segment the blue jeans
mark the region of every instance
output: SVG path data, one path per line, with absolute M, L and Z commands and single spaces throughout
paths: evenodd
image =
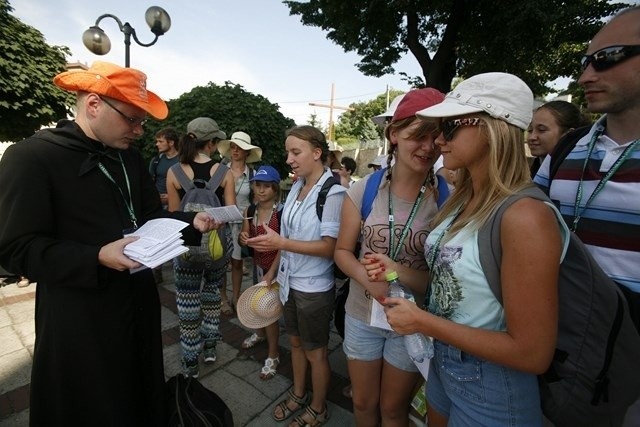
M 541 426 L 543 421 L 537 379 L 535 375 L 519 371 L 477 358 L 454 347 L 439 341 L 434 341 L 435 355 L 432 361 L 426 388 L 427 401 L 439 413 L 448 418 L 448 426 Z

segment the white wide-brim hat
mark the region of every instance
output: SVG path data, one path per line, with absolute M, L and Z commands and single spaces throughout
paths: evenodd
M 333 153 L 335 158 L 337 162 L 340 162 L 342 158 L 342 154 L 344 150 L 342 146 L 339 145 L 335 142 L 327 139 L 328 151 Z
M 243 325 L 249 328 L 256 329 L 263 328 L 276 322 L 282 316 L 283 306 L 279 297 L 279 284 L 275 283 L 269 286 L 263 281 L 245 290 L 238 300 L 236 310 L 238 318 Z
M 251 137 L 244 132 L 234 132 L 229 140 L 223 140 L 219 142 L 217 148 L 221 156 L 226 157 L 230 157 L 230 144 L 233 143 L 241 149 L 245 151 L 250 151 L 246 159 L 246 163 L 254 163 L 261 160 L 262 153 L 262 149 L 259 147 L 251 144 Z

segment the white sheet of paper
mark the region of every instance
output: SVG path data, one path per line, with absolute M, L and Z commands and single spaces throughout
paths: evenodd
M 386 315 L 384 312 L 384 308 L 377 300 L 373 299 L 372 309 L 371 314 L 370 325 L 376 327 L 388 330 L 392 330 L 392 329 L 387 320 Z
M 222 223 L 234 222 L 243 221 L 244 218 L 242 214 L 238 209 L 236 205 L 228 205 L 230 206 L 225 206 L 213 208 L 208 208 L 204 211 L 211 216 L 215 221 Z
M 427 380 L 430 366 L 431 359 L 427 359 L 421 363 L 416 363 L 414 360 L 414 363 L 425 380 Z
M 384 308 L 378 301 L 374 299 L 372 305 L 370 325 L 376 327 L 383 329 L 389 330 L 393 330 L 389 324 L 387 320 L 386 315 L 384 312 Z M 431 360 L 427 359 L 421 363 L 416 363 L 414 360 L 414 363 L 425 380 L 428 378 L 429 369 Z

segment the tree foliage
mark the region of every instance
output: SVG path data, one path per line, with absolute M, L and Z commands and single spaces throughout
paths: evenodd
M 244 131 L 251 136 L 252 144 L 261 147 L 263 151 L 261 163 L 271 165 L 280 171 L 282 177 L 286 177 L 289 169 L 285 162 L 284 136 L 286 130 L 294 126 L 296 122 L 280 113 L 278 104 L 273 104 L 265 97 L 248 92 L 240 85 L 226 82 L 222 87 L 211 82 L 207 85 L 195 87 L 189 92 L 183 94 L 178 98 L 168 102 L 169 110 L 169 115 L 166 120 L 161 122 L 152 120 L 146 125 L 143 150 L 145 157 L 150 158 L 156 154 L 155 141 L 155 133 L 162 128 L 168 126 L 173 126 L 181 133 L 185 133 L 188 122 L 197 117 L 209 117 L 215 120 L 229 138 L 233 132 Z
M 354 110 L 348 110 L 341 115 L 336 126 L 335 131 L 337 139 L 346 138 L 353 138 L 363 141 L 380 139 L 384 139 L 383 129 L 375 124 L 371 119 L 375 116 L 384 113 L 387 108 L 387 95 L 384 93 L 372 100 L 364 102 L 353 103 L 349 106 Z M 397 90 L 390 90 L 389 93 L 389 103 L 397 96 L 404 92 Z
M 0 62 L 0 140 L 16 141 L 31 135 L 43 125 L 47 125 L 67 115 L 68 106 L 73 105 L 73 96 L 57 88 L 52 81 L 55 75 L 66 70 L 66 56 L 71 52 L 65 47 L 48 45 L 39 30 L 25 24 L 10 14 L 13 10 L 7 0 L 0 0 Z
M 420 65 L 424 79 L 422 83 L 449 92 L 452 78 L 456 76 L 467 77 L 483 72 L 500 71 L 512 73 L 522 78 L 538 96 L 548 92 L 548 82 L 562 76 L 576 76 L 579 70 L 578 55 L 601 26 L 602 20 L 627 5 L 606 0 L 500 0 L 393 0 L 309 0 L 304 1 L 284 1 L 292 15 L 299 15 L 304 25 L 320 27 L 327 32 L 327 37 L 347 51 L 354 51 L 363 58 L 357 68 L 366 75 L 379 77 L 394 72 L 394 64 L 409 51 Z M 415 85 L 415 78 L 407 77 Z

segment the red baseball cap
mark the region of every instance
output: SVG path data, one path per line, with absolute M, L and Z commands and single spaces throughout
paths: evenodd
M 393 122 L 414 116 L 419 111 L 440 103 L 444 100 L 445 95 L 436 89 L 432 88 L 426 88 L 422 89 L 414 89 L 405 94 L 403 99 L 398 105 L 391 122 Z

